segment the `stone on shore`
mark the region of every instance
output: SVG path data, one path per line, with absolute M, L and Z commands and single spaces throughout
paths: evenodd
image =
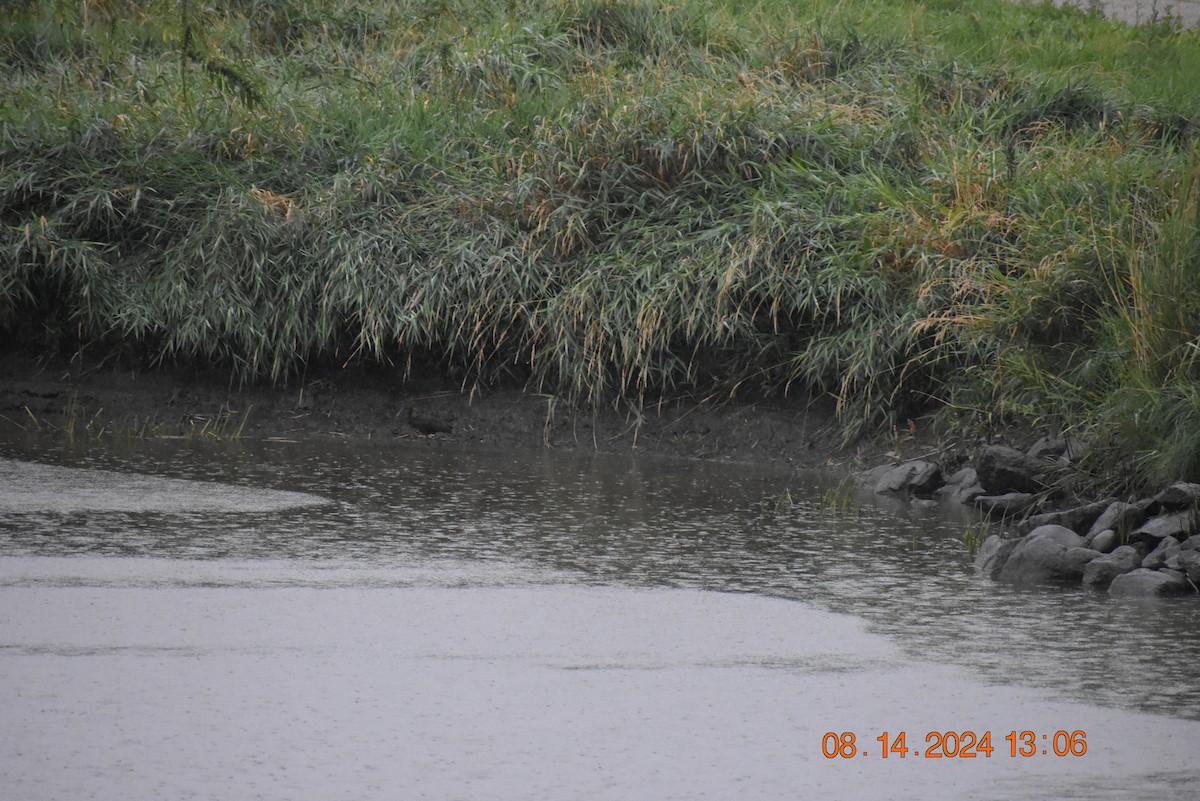
M 1143 556 L 1140 550 L 1132 546 L 1125 545 L 1116 548 L 1112 553 L 1101 556 L 1089 562 L 1084 569 L 1082 577 L 1082 584 L 1099 589 L 1106 589 L 1116 577 L 1138 568 Z
M 1149 569 L 1156 569 L 1164 567 L 1171 567 L 1166 562 L 1180 553 L 1180 543 L 1175 537 L 1167 536 L 1162 539 L 1156 547 L 1142 560 L 1141 567 Z
M 1018 529 L 1026 533 L 1042 525 L 1047 525 L 1051 524 L 1064 526 L 1082 535 L 1088 533 L 1092 525 L 1115 499 L 1107 499 L 1075 507 L 1033 515 L 1021 523 Z
M 1100 556 L 1099 552 L 1083 547 L 1083 538 L 1069 529 L 1055 525 L 1048 525 L 1037 528 L 1019 542 L 997 574 L 997 579 L 1019 586 L 1033 586 L 1047 583 L 1081 581 L 1086 564 Z
M 1013 448 L 1000 445 L 990 445 L 982 448 L 977 457 L 975 465 L 980 484 L 989 495 L 1001 495 L 1012 492 L 1035 493 L 1045 488 L 1042 478 L 1050 464 L 1044 460 L 1035 458 Z
M 943 483 L 942 468 L 935 463 L 923 460 L 913 460 L 890 468 L 879 477 L 874 485 L 874 492 L 880 494 L 900 494 L 918 497 L 930 497 Z
M 1186 594 L 1194 591 L 1185 577 L 1176 571 L 1164 570 L 1151 570 L 1144 568 L 1138 568 L 1114 578 L 1110 586 L 1110 593 L 1115 596 L 1130 597 L 1156 597 Z
M 995 579 L 1013 551 L 1020 541 L 1015 539 L 1005 539 L 993 533 L 987 537 L 976 553 L 974 566 L 989 578 Z
M 1106 529 L 1094 535 L 1090 535 L 1085 538 L 1085 546 L 1102 553 L 1106 554 L 1114 551 L 1120 544 L 1120 536 L 1112 529 Z
M 1131 540 L 1143 542 L 1153 547 L 1166 538 L 1171 537 L 1179 541 L 1189 538 L 1197 529 L 1196 520 L 1196 512 L 1191 509 L 1162 515 L 1151 518 L 1130 532 Z
M 1192 550 L 1190 551 L 1181 551 L 1178 555 L 1177 560 L 1179 565 L 1179 569 L 1186 575 L 1189 580 L 1195 584 L 1200 585 L 1200 551 Z
M 1187 482 L 1179 482 L 1167 488 L 1154 497 L 1155 508 L 1160 511 L 1168 511 L 1184 509 L 1200 506 L 1200 484 Z
M 1107 529 L 1113 529 L 1119 533 L 1123 531 L 1127 532 L 1138 526 L 1147 516 L 1141 505 L 1118 502 L 1111 503 L 1105 511 L 1094 521 L 1089 530 L 1088 536 L 1093 536 Z
M 985 494 L 978 481 L 977 474 L 974 468 L 964 467 L 956 471 L 947 478 L 943 486 L 937 489 L 935 495 L 946 496 L 952 500 L 964 504 L 970 504 L 979 496 Z

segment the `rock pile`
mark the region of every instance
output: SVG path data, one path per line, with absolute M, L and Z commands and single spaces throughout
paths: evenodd
M 993 519 L 1023 518 L 1015 526 L 1018 537 L 988 536 L 976 554 L 976 567 L 992 578 L 1022 587 L 1058 583 L 1078 584 L 1124 596 L 1158 596 L 1200 593 L 1200 484 L 1180 482 L 1149 498 L 1128 503 L 1112 498 L 1034 515 L 1049 495 L 1055 475 L 1068 468 L 1073 454 L 1065 441 L 1043 439 L 1027 451 L 992 444 L 981 449 L 973 467 L 965 467 L 946 477 L 937 463 L 920 459 L 871 469 L 862 475 L 876 493 L 919 498 L 940 498 L 974 506 Z

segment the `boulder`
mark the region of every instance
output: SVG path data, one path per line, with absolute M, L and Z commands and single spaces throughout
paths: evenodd
M 1083 538 L 1064 526 L 1048 525 L 1037 528 L 1017 544 L 997 574 L 997 579 L 1020 586 L 1029 586 L 1062 581 L 1079 582 L 1087 563 L 1100 557 L 1099 553 L 1083 547 Z
M 1189 538 L 1197 529 L 1195 510 L 1187 510 L 1160 515 L 1151 518 L 1130 532 L 1130 540 L 1143 542 L 1153 547 L 1166 538 L 1171 537 L 1179 541 Z
M 874 486 L 874 492 L 881 494 L 901 494 L 920 497 L 928 497 L 944 483 L 941 468 L 935 463 L 922 460 L 913 460 L 893 467 L 878 478 Z
M 1101 553 L 1110 553 L 1120 545 L 1120 537 L 1113 529 L 1107 529 L 1097 533 L 1094 537 L 1090 535 L 1085 539 L 1085 545 Z
M 1179 482 L 1167 488 L 1154 497 L 1154 509 L 1158 511 L 1172 511 L 1200 506 L 1200 484 L 1187 482 Z
M 1153 597 L 1186 594 L 1184 593 L 1195 592 L 1184 576 L 1174 571 L 1164 570 L 1150 570 L 1143 567 L 1114 577 L 1110 586 L 1110 593 L 1117 596 L 1128 597 Z
M 978 570 L 990 578 L 994 579 L 1002 568 L 1013 551 L 1020 541 L 1015 539 L 1004 539 L 995 534 L 988 536 L 976 552 L 975 565 Z
M 1027 455 L 1035 459 L 1058 458 L 1065 456 L 1067 451 L 1067 439 L 1059 438 L 1042 437 L 1028 449 Z
M 937 490 L 935 494 L 963 504 L 971 504 L 975 498 L 984 493 L 978 482 L 977 474 L 974 468 L 964 467 L 956 471 L 947 478 L 945 484 Z
M 1086 586 L 1093 587 L 1097 589 L 1106 589 L 1117 576 L 1127 573 L 1137 568 L 1142 560 L 1142 553 L 1137 549 L 1131 546 L 1120 546 L 1111 553 L 1092 560 L 1085 566 L 1082 576 L 1082 583 Z
M 1121 502 L 1114 502 L 1092 523 L 1087 536 L 1091 536 L 1107 529 L 1113 529 L 1119 533 L 1130 531 L 1141 523 L 1147 515 L 1140 505 Z
M 1180 571 L 1184 573 L 1190 581 L 1194 584 L 1200 585 L 1200 551 L 1193 550 L 1189 551 L 1182 551 L 1178 554 L 1177 559 Z
M 1185 551 L 1190 550 L 1200 550 L 1200 535 L 1194 534 L 1181 542 L 1181 550 Z
M 1044 460 L 1031 457 L 1025 453 L 1010 447 L 998 445 L 989 445 L 981 449 L 976 460 L 976 469 L 981 486 L 990 495 L 1000 495 L 1011 492 L 1036 493 L 1045 487 L 1042 477 L 1048 467 L 1048 463 Z
M 1042 525 L 1056 524 L 1069 528 L 1077 533 L 1084 534 L 1088 533 L 1092 525 L 1115 499 L 1107 499 L 1081 506 L 1034 515 L 1021 523 L 1018 530 L 1030 531 Z
M 1142 560 L 1141 567 L 1149 569 L 1156 569 L 1167 566 L 1167 560 L 1180 553 L 1180 542 L 1170 535 L 1162 539 L 1156 547 Z

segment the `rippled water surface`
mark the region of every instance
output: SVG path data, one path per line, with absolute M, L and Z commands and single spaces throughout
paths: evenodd
M 750 467 L 556 453 L 510 454 L 386 446 L 273 443 L 141 443 L 129 450 L 12 439 L 0 444 L 0 707 L 0 780 L 23 797 L 622 798 L 925 798 L 1069 798 L 1193 798 L 1200 773 L 1188 744 L 1200 741 L 1200 602 L 1130 602 L 1075 590 L 1014 591 L 976 577 L 962 541 L 963 523 L 938 512 L 882 507 L 863 497 L 838 512 L 822 501 L 829 477 Z M 925 749 L 927 731 L 993 731 L 994 756 L 968 759 L 880 758 L 879 733 L 905 731 L 910 749 Z M 854 730 L 864 757 L 825 759 L 821 736 Z M 1012 758 L 1004 735 L 1026 728 L 1049 737 L 1032 758 Z M 1058 730 L 1087 732 L 1088 754 L 1055 757 L 1052 742 Z

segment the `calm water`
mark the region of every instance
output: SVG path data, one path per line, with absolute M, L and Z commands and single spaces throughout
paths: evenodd
M 207 445 L 165 441 L 126 451 L 11 439 L 0 443 L 0 709 L 0 783 L 26 798 L 763 798 L 1193 798 L 1200 774 L 1192 745 L 1200 740 L 1200 602 L 1138 603 L 1077 591 L 1015 591 L 977 578 L 961 541 L 963 524 L 936 513 L 878 507 L 867 497 L 848 512 L 831 513 L 820 503 L 828 478 L 746 467 L 555 453 L 511 454 L 277 443 Z M 973 759 L 881 758 L 878 734 L 906 732 L 908 748 L 925 751 L 927 731 L 991 731 L 994 754 Z M 825 732 L 856 732 L 856 757 L 825 759 L 821 742 Z M 1011 757 L 1005 734 L 1026 729 L 1048 735 L 1029 759 Z M 1089 750 L 1081 757 L 1053 755 L 1056 731 L 1085 731 Z

